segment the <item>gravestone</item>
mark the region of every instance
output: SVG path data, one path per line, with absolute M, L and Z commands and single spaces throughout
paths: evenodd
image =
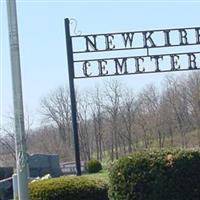
M 29 156 L 29 167 L 30 177 L 41 177 L 47 174 L 49 174 L 53 177 L 57 177 L 62 175 L 61 168 L 60 170 L 59 156 L 57 155 L 38 154 L 37 154 L 34 154 Z
M 9 167 L 0 167 L 0 200 L 4 200 L 11 199 L 12 197 L 12 178 L 9 177 L 12 177 L 13 172 L 13 168 Z
M 62 172 L 60 166 L 59 160 L 59 156 L 57 155 L 36 154 L 35 154 L 28 156 L 29 172 L 29 177 L 33 178 L 37 177 L 41 177 L 47 175 L 45 174 L 49 174 L 53 177 L 58 177 L 62 175 Z M 0 168 L 0 200 L 5 200 L 12 199 L 13 195 L 12 178 L 11 178 L 13 174 L 13 168 L 6 167 L 4 168 Z
M 11 167 L 0 167 L 0 180 L 8 178 L 12 176 L 13 172 L 13 168 Z

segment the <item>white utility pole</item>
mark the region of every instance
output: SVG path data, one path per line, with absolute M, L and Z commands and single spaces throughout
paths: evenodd
M 27 162 L 26 143 L 25 133 L 24 120 L 23 104 L 22 91 L 21 75 L 20 62 L 20 54 L 19 47 L 18 30 L 17 19 L 16 0 L 7 0 L 7 4 L 8 26 L 9 33 L 10 51 L 12 77 L 13 97 L 14 106 L 15 128 L 16 153 L 16 162 L 18 182 L 18 196 L 19 200 L 28 200 L 28 166 Z

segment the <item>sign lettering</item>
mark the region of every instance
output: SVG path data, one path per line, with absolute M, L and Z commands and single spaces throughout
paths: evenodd
M 86 53 L 89 54 L 83 59 L 74 59 L 75 71 L 75 78 L 81 78 L 96 77 L 120 75 L 146 73 L 161 72 L 178 71 L 187 70 L 200 69 L 200 52 L 199 48 L 200 42 L 200 27 L 196 27 L 192 28 L 167 29 L 161 30 L 136 31 L 117 33 L 95 34 L 79 36 L 71 36 L 73 43 L 77 40 L 79 41 L 80 47 L 74 49 L 72 53 L 78 55 Z M 83 69 L 81 74 L 76 73 L 76 69 Z M 121 52 L 120 54 L 125 56 L 119 57 L 115 52 Z M 172 53 L 164 54 L 163 53 L 166 49 Z M 127 51 L 130 55 L 132 56 L 126 56 Z M 143 52 L 138 55 L 138 51 L 142 51 Z M 93 54 L 92 58 L 89 57 Z M 192 46 L 193 50 L 190 50 Z M 154 50 L 157 50 L 155 54 Z M 109 53 L 106 52 L 113 52 Z

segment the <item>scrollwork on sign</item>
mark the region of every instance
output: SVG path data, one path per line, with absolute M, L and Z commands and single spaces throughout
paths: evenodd
M 79 36 L 83 33 L 81 31 L 77 30 L 77 24 L 78 24 L 76 19 L 75 18 L 71 18 L 70 21 L 70 25 L 72 25 L 74 27 L 73 32 L 73 33 L 75 36 Z

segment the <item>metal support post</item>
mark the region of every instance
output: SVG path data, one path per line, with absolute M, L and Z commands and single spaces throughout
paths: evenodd
M 18 184 L 18 196 L 19 200 L 28 200 L 28 169 L 26 149 L 26 140 L 25 136 L 24 117 L 23 106 L 22 89 L 21 76 L 20 61 L 20 57 L 19 44 L 18 33 L 17 18 L 16 1 L 14 0 L 7 0 L 7 4 L 8 26 L 9 33 L 10 51 L 11 65 L 12 77 L 13 99 L 14 106 L 15 128 L 16 155 L 16 161 Z
M 72 121 L 73 130 L 74 142 L 75 157 L 76 163 L 76 170 L 77 176 L 80 176 L 81 174 L 80 154 L 79 143 L 78 129 L 77 116 L 77 112 L 76 101 L 74 83 L 74 66 L 73 53 L 72 44 L 72 40 L 70 36 L 70 22 L 68 18 L 66 18 L 65 20 L 65 24 L 66 42 L 67 53 L 68 65 L 69 82 L 70 90 L 71 103 Z

